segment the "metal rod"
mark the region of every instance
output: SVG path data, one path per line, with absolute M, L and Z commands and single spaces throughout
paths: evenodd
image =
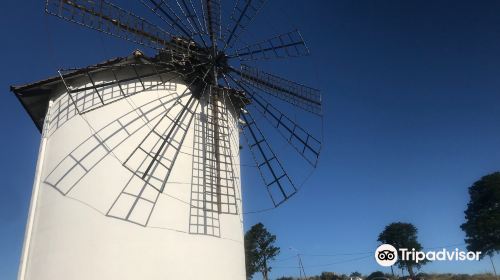
M 234 26 L 225 44 L 225 49 L 230 43 L 230 42 L 232 39 L 236 30 L 240 24 L 241 21 L 246 12 L 252 1 L 253 0 L 249 0 L 245 2 L 247 3 L 246 4 L 238 19 L 234 25 Z
M 179 19 L 177 20 L 176 20 L 161 7 L 162 5 L 166 4 L 163 0 L 157 2 L 153 0 L 148 0 L 155 6 L 153 10 L 153 11 L 158 10 L 160 10 L 169 20 L 187 36 L 191 38 L 191 34 L 184 29 L 178 22 L 180 21 L 180 19 L 176 14 L 175 16 Z M 170 9 L 171 8 L 167 5 L 168 8 Z
M 292 43 L 286 44 L 281 45 L 278 47 L 275 46 L 262 49 L 248 52 L 242 53 L 237 53 L 237 55 L 234 55 L 228 56 L 232 58 L 234 57 L 250 55 L 257 53 L 259 53 L 274 50 L 272 51 L 282 48 L 287 48 L 292 46 L 301 45 L 304 43 L 302 42 L 296 42 Z

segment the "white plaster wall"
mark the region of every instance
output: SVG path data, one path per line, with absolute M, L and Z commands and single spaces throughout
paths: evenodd
M 29 222 L 20 271 L 20 279 L 38 280 L 141 279 L 245 279 L 243 233 L 239 184 L 239 159 L 237 143 L 232 142 L 233 160 L 237 185 L 238 215 L 224 214 L 219 215 L 220 235 L 216 236 L 203 235 L 190 233 L 190 207 L 192 174 L 193 130 L 189 130 L 163 193 L 159 194 L 124 166 L 126 159 L 146 136 L 165 112 L 185 89 L 184 85 L 177 85 L 177 90 L 153 89 L 134 95 L 81 115 L 77 114 L 66 93 L 53 100 L 44 128 L 45 152 L 39 158 L 40 175 L 35 183 L 37 197 L 32 202 L 33 217 Z M 144 187 L 143 197 L 153 199 L 158 194 L 154 209 L 139 201 L 128 218 L 122 218 L 131 209 L 122 191 L 137 192 Z M 174 117 L 180 107 L 176 105 L 169 113 Z M 181 99 L 186 102 L 189 95 Z M 144 222 L 150 212 L 150 218 Z

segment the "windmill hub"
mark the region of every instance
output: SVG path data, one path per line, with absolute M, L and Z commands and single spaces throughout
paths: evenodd
M 217 56 L 215 57 L 214 62 L 217 67 L 219 70 L 225 72 L 223 73 L 228 73 L 229 71 L 228 57 L 227 56 L 224 52 L 219 52 Z
M 191 40 L 180 37 L 174 37 L 171 42 L 173 46 L 177 46 L 178 48 L 173 47 L 162 49 L 156 57 L 161 63 L 169 67 L 174 67 L 176 71 L 183 75 L 186 83 L 191 84 L 192 94 L 199 99 L 204 91 L 208 86 L 216 88 L 221 88 L 217 81 L 225 74 L 230 73 L 231 69 L 228 57 L 224 51 L 220 50 L 216 50 L 215 56 L 213 47 L 204 47 Z M 238 91 L 237 99 L 233 101 L 243 107 L 245 102 L 241 103 L 242 94 Z M 230 90 L 225 88 L 229 95 L 235 95 L 236 90 Z M 217 78 L 213 77 L 217 74 Z M 211 91 L 214 93 L 219 91 Z

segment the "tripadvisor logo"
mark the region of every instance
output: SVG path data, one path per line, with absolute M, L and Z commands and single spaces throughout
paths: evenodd
M 382 244 L 375 250 L 375 259 L 380 266 L 391 266 L 395 264 L 400 257 L 402 261 L 412 261 L 416 263 L 426 260 L 433 261 L 478 261 L 480 257 L 481 252 L 469 252 L 460 250 L 456 248 L 450 251 L 444 248 L 438 251 L 429 251 L 425 252 L 421 251 L 416 251 L 414 248 L 410 250 L 406 248 L 401 248 L 397 249 L 393 246 L 389 244 Z
M 384 266 L 391 266 L 395 264 L 397 262 L 398 256 L 396 248 L 389 244 L 382 244 L 376 249 L 375 254 L 375 259 L 379 265 Z

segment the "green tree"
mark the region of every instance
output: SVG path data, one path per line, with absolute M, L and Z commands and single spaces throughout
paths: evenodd
M 358 277 L 362 277 L 362 274 L 360 272 L 355 271 L 354 273 L 353 271 L 350 275 L 350 277 L 354 277 L 352 278 Z
M 461 229 L 465 232 L 466 236 L 467 249 L 470 251 L 481 251 L 480 259 L 488 254 L 496 276 L 496 271 L 491 257 L 496 253 L 500 252 L 500 172 L 496 172 L 483 177 L 472 185 L 468 190 L 470 198 L 465 214 L 466 222 L 461 225 Z
M 406 248 L 409 250 L 415 249 L 417 251 L 422 251 L 422 246 L 417 240 L 417 228 L 410 223 L 396 222 L 398 223 L 392 223 L 385 227 L 384 231 L 379 234 L 378 241 L 385 244 L 389 244 L 393 246 L 397 249 L 402 248 Z M 412 279 L 415 279 L 414 268 L 419 268 L 428 261 L 426 260 L 420 261 L 417 263 L 413 260 L 402 260 L 400 252 L 398 250 L 398 259 L 397 264 L 399 268 L 406 268 Z
M 276 236 L 271 234 L 264 226 L 262 223 L 258 223 L 245 233 L 245 237 L 246 269 L 247 279 L 251 279 L 256 272 L 261 272 L 264 280 L 269 280 L 268 275 L 272 268 L 269 264 L 269 261 L 273 260 L 280 252 L 280 248 L 275 246 Z
M 366 280 L 370 280 L 378 278 L 380 279 L 381 278 L 390 278 L 386 276 L 388 275 L 386 275 L 381 271 L 376 271 L 374 272 L 373 272 L 369 275 L 367 276 Z
M 342 278 L 341 276 L 333 272 L 322 272 L 319 278 L 321 280 L 341 280 Z

